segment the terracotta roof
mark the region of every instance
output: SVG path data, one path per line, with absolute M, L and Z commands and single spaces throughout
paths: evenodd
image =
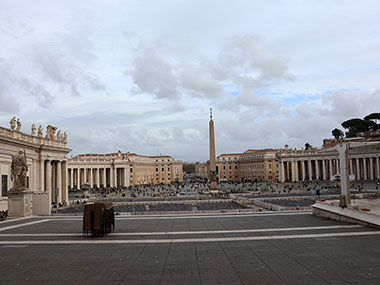
M 222 154 L 218 155 L 218 157 L 223 156 L 238 156 L 243 154 L 241 153 L 232 153 L 228 154 Z
M 259 153 L 272 152 L 276 152 L 279 150 L 275 149 L 249 149 L 245 151 L 244 154 L 249 153 Z

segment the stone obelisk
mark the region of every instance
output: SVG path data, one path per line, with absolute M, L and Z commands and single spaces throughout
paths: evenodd
M 210 192 L 214 194 L 218 192 L 217 185 L 217 179 L 216 164 L 215 159 L 216 161 L 215 154 L 215 146 L 214 127 L 214 123 L 212 119 L 212 108 L 210 108 L 210 112 L 209 133 L 209 139 L 210 151 L 209 170 L 210 188 Z

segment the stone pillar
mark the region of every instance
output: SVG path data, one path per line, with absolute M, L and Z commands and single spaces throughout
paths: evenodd
M 308 172 L 309 178 L 310 182 L 312 179 L 312 167 L 311 160 L 308 160 L 308 170 L 309 174 Z
M 100 187 L 100 168 L 97 168 L 95 171 L 96 179 L 96 183 L 97 187 Z
M 285 167 L 284 163 L 286 163 L 282 161 L 279 163 L 280 169 L 280 182 L 285 182 Z
M 294 161 L 295 167 L 294 165 L 295 174 L 294 181 L 297 181 L 295 182 L 299 181 L 299 174 L 298 161 L 296 160 Z
M 349 184 L 348 171 L 348 154 L 349 144 L 339 144 L 337 149 L 339 154 L 340 165 L 341 183 L 341 192 L 342 190 L 341 201 L 340 206 L 345 207 L 346 207 L 350 206 L 351 202 L 351 197 Z
M 116 187 L 117 187 L 117 168 L 115 164 L 113 170 L 113 176 L 114 174 L 113 179 L 113 186 Z
M 44 192 L 45 186 L 45 163 L 44 159 L 41 158 L 39 166 L 39 175 L 40 173 L 39 180 L 39 187 L 38 191 L 40 192 Z
M 54 203 L 56 203 L 56 195 L 57 179 L 56 181 L 57 175 L 57 165 L 56 161 L 52 161 L 52 183 L 51 190 L 52 188 L 51 195 L 53 204 Z
M 129 178 L 128 173 L 128 168 L 124 168 L 124 185 L 125 187 L 129 186 L 129 185 L 128 176 Z
M 62 174 L 61 161 L 57 161 L 56 164 L 56 193 L 55 191 L 56 203 L 59 204 L 57 203 L 62 203 Z
M 91 172 L 93 172 L 92 168 L 89 168 L 89 179 L 88 177 L 89 181 L 88 181 L 91 188 L 93 185 L 93 173 Z
M 210 192 L 213 193 L 218 193 L 217 184 L 216 161 L 215 150 L 215 144 L 214 127 L 214 123 L 212 119 L 212 109 L 210 109 L 209 133 L 209 151 L 210 158 L 209 162 L 210 170 L 209 176 L 210 180 Z
M 332 159 L 329 159 L 329 180 L 332 180 L 333 172 L 333 166 Z
M 327 171 L 326 162 L 327 162 L 326 160 L 322 160 L 322 166 L 323 176 L 323 180 L 327 180 Z
M 305 167 L 305 161 L 302 160 L 301 163 L 302 177 L 302 181 L 306 180 L 305 179 L 306 174 Z
M 110 187 L 114 187 L 114 172 L 113 174 L 114 169 L 112 165 L 111 164 L 110 173 Z
M 356 158 L 356 180 L 360 180 L 361 176 L 360 173 L 360 169 L 359 158 Z
M 296 181 L 295 178 L 296 177 L 295 172 L 295 163 L 293 159 L 290 163 L 291 163 L 291 181 L 294 182 Z
M 350 175 L 354 173 L 353 170 L 353 159 L 351 159 L 353 158 L 349 159 L 349 169 L 350 167 L 349 171 Z
M 319 159 L 315 160 L 316 175 L 316 180 L 319 180 L 320 178 L 319 160 L 317 160 Z
M 45 173 L 45 179 L 46 177 L 45 186 L 45 190 L 48 194 L 49 200 L 49 205 L 51 205 L 51 201 L 52 183 L 52 172 L 51 161 L 47 160 L 45 163 L 46 170 Z
M 104 187 L 106 187 L 107 184 L 106 181 L 107 183 L 106 178 L 106 168 L 103 168 L 103 173 L 102 178 L 103 176 L 103 181 L 102 182 Z
M 377 175 L 377 179 L 380 179 L 380 162 L 379 164 L 380 160 L 379 162 L 379 157 L 376 157 L 376 165 Z
M 80 172 L 80 168 L 77 168 L 77 187 L 79 190 L 80 186 L 80 181 L 81 183 L 80 179 L 81 173 Z
M 364 180 L 367 180 L 368 179 L 367 172 L 367 166 L 366 159 L 367 158 L 363 157 L 363 164 L 364 176 Z
M 72 168 L 70 172 L 70 187 L 73 188 L 74 184 L 74 168 Z
M 374 180 L 374 174 L 373 163 L 373 159 L 372 157 L 368 158 L 370 159 L 370 179 L 373 180 Z
M 62 201 L 63 203 L 67 203 L 69 202 L 68 191 L 68 174 L 67 163 L 66 161 L 62 161 L 62 197 Z

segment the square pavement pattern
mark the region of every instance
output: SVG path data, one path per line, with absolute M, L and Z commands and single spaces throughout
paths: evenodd
M 203 215 L 150 216 L 117 216 L 115 232 L 103 237 L 87 237 L 82 234 L 82 217 L 38 217 L 0 222 L 0 284 L 380 284 L 380 231 L 376 229 L 319 218 L 306 211 L 302 212 L 248 213 Z

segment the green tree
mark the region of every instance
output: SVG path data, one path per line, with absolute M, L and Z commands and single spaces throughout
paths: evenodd
M 380 113 L 372 113 L 364 117 L 364 120 L 369 121 L 374 121 L 375 123 L 375 125 L 373 125 L 374 130 L 376 130 L 380 129 L 380 123 L 379 125 L 380 117 Z
M 370 120 L 369 121 L 358 118 L 354 118 L 344 122 L 341 124 L 343 128 L 348 129 L 348 131 L 346 133 L 346 137 L 355 137 L 357 133 L 364 132 L 368 131 L 369 129 L 375 125 L 376 125 L 376 123 Z
M 334 138 L 338 140 L 339 139 L 343 138 L 344 136 L 343 130 L 342 132 L 340 129 L 336 128 L 333 130 L 332 129 L 332 134 L 334 137 Z

